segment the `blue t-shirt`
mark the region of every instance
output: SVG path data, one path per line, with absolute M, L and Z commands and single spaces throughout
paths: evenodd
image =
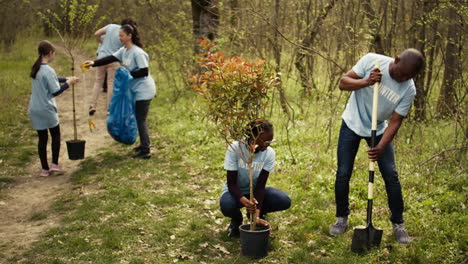
M 124 67 L 131 72 L 136 71 L 140 69 L 149 67 L 149 56 L 144 50 L 134 44 L 129 51 L 124 46 L 112 55 L 121 61 Z M 131 91 L 134 93 L 136 101 L 143 100 L 150 100 L 155 96 L 156 92 L 156 88 L 155 83 L 150 73 L 148 76 L 140 78 L 134 78 L 131 83 L 130 86 Z
M 406 116 L 416 95 L 416 89 L 412 79 L 400 83 L 391 78 L 389 71 L 389 64 L 395 60 L 390 57 L 372 53 L 368 53 L 360 59 L 352 69 L 356 74 L 362 78 L 368 78 L 371 72 L 375 67 L 376 60 L 380 60 L 380 70 L 382 74 L 381 83 L 379 87 L 379 99 L 377 123 L 377 135 L 383 134 L 387 125 L 387 121 L 391 116 L 394 111 L 402 116 Z M 348 127 L 357 134 L 364 137 L 371 137 L 371 132 L 373 93 L 373 86 L 368 86 L 352 92 L 345 110 L 342 117 Z
M 248 157 L 248 151 L 245 145 L 241 143 L 241 145 L 238 141 L 234 141 L 229 147 L 225 154 L 224 169 L 230 171 L 238 171 L 237 183 L 240 189 L 243 194 L 249 194 L 250 192 L 249 183 L 248 166 L 237 153 L 244 153 L 245 156 Z M 255 188 L 258 178 L 262 169 L 268 171 L 270 173 L 274 171 L 275 155 L 275 151 L 269 146 L 265 151 L 261 151 L 257 153 L 254 153 L 253 164 L 253 171 L 252 175 L 253 181 L 253 187 Z M 222 194 L 228 192 L 228 187 L 226 183 L 222 190 Z
M 97 51 L 98 53 L 97 59 L 104 58 L 102 57 L 110 56 L 117 51 L 123 46 L 119 38 L 119 31 L 121 27 L 120 25 L 114 24 L 110 24 L 102 28 L 105 30 L 105 34 L 101 36 L 102 40 L 102 44 L 99 46 Z
M 38 130 L 42 130 L 55 127 L 59 124 L 56 101 L 53 94 L 60 90 L 59 80 L 53 68 L 52 68 L 46 64 L 42 64 L 34 79 L 32 79 L 32 91 L 29 104 L 29 114 L 31 123 L 34 129 Z

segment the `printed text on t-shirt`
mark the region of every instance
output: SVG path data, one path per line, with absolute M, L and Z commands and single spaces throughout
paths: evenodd
M 379 88 L 379 93 L 385 97 L 387 99 L 394 104 L 398 104 L 396 103 L 400 100 L 400 96 L 395 92 L 383 84 L 381 84 Z
M 262 162 L 254 162 L 253 161 L 252 166 L 253 171 L 261 171 L 262 167 L 263 169 L 264 163 Z M 240 158 L 238 164 L 239 168 L 248 169 L 248 165 L 241 159 Z

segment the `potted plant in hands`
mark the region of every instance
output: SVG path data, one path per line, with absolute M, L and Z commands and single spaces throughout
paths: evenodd
M 202 95 L 206 104 L 206 115 L 215 125 L 220 136 L 229 147 L 234 141 L 239 141 L 240 150 L 235 152 L 245 163 L 248 167 L 250 184 L 250 201 L 254 203 L 252 172 L 257 139 L 262 131 L 254 135 L 251 127 L 245 128 L 252 121 L 265 116 L 266 109 L 269 99 L 268 92 L 278 84 L 276 73 L 262 60 L 248 61 L 238 57 L 227 57 L 220 52 L 214 52 L 215 44 L 205 39 L 200 41 L 206 52 L 199 55 L 198 65 L 199 72 L 189 79 L 192 88 Z M 250 224 L 240 226 L 242 253 L 247 256 L 258 257 L 266 257 L 270 227 L 256 226 L 256 214 L 252 213 L 250 217 Z
M 44 12 L 38 12 L 39 16 L 46 22 L 48 26 L 56 32 L 60 38 L 63 44 L 63 46 L 71 60 L 71 76 L 75 76 L 75 61 L 77 48 L 81 46 L 86 42 L 98 23 L 94 19 L 98 6 L 99 5 L 88 5 L 87 0 L 60 0 L 59 5 L 58 12 L 54 12 L 49 9 Z M 72 92 L 73 126 L 74 132 L 74 136 L 72 140 L 66 141 L 69 158 L 70 160 L 84 159 L 85 144 L 85 140 L 78 139 L 75 100 L 75 84 L 71 84 Z

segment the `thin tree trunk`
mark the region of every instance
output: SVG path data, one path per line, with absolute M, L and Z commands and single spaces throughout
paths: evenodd
M 458 69 L 461 55 L 460 50 L 461 44 L 461 27 L 457 24 L 456 19 L 458 17 L 457 12 L 457 8 L 461 8 L 458 2 L 454 1 L 449 7 L 448 16 L 448 21 L 454 21 L 449 24 L 447 37 L 447 41 L 445 55 L 445 66 L 443 80 L 440 95 L 438 99 L 437 106 L 438 116 L 441 117 L 451 115 L 456 111 L 456 103 L 455 98 L 456 94 L 455 89 L 455 81 L 460 78 L 460 73 Z
M 414 20 L 415 22 L 415 36 L 416 36 L 413 40 L 413 46 L 420 51 L 425 58 L 426 42 L 426 26 L 425 19 L 426 12 L 427 0 L 421 0 L 416 3 L 416 15 Z M 414 79 L 416 87 L 416 95 L 414 103 L 415 107 L 415 114 L 414 119 L 424 121 L 426 118 L 426 106 L 427 90 L 424 85 L 424 81 L 426 73 L 424 66 L 419 73 Z
M 281 45 L 279 41 L 279 34 L 277 29 L 279 29 L 279 21 L 278 23 L 279 18 L 280 4 L 280 0 L 275 0 L 275 8 L 274 23 L 275 27 L 274 34 L 273 43 L 274 56 L 276 64 L 275 70 L 278 74 L 277 76 L 279 79 L 279 83 L 277 87 L 278 93 L 279 91 L 280 101 L 281 107 L 284 113 L 290 118 L 290 114 L 288 106 L 285 92 L 282 86 L 281 71 L 281 49 L 282 49 Z
M 371 50 L 379 54 L 385 54 L 384 46 L 383 45 L 382 36 L 379 31 L 380 29 L 380 20 L 371 6 L 370 0 L 364 0 L 363 3 L 363 7 L 365 11 L 366 17 L 368 20 L 370 34 L 371 34 L 373 38 L 371 44 Z M 385 5 L 389 1 L 386 1 Z
M 230 0 L 229 2 L 230 6 L 229 13 L 229 21 L 231 29 L 230 30 L 229 37 L 230 43 L 233 48 L 241 46 L 238 44 L 240 44 L 237 37 L 237 33 L 240 27 L 240 21 L 238 13 L 239 5 L 238 0 Z
M 250 149 L 249 151 L 249 161 L 248 165 L 249 181 L 249 186 L 250 202 L 254 203 L 255 199 L 254 197 L 253 186 L 253 159 L 254 153 L 250 152 Z M 250 231 L 255 231 L 256 227 L 256 211 L 255 213 L 251 213 L 250 218 Z
M 196 55 L 201 52 L 198 40 L 206 38 L 210 39 L 212 42 L 217 36 L 217 31 L 219 24 L 219 19 L 218 0 L 191 0 L 192 8 L 193 33 L 195 40 L 194 50 Z
M 325 18 L 326 18 L 337 1 L 338 0 L 331 0 L 323 9 L 323 11 L 317 17 L 314 24 L 308 29 L 307 36 L 303 40 L 301 44 L 304 47 L 311 47 Z M 311 73 L 307 71 L 304 62 L 304 58 L 309 55 L 305 49 L 299 49 L 296 56 L 295 65 L 299 73 L 302 87 L 303 87 L 305 95 L 310 96 L 311 94 L 311 88 L 312 86 L 310 76 Z

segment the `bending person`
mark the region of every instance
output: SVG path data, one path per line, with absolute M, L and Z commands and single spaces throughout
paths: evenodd
M 348 227 L 349 203 L 349 184 L 356 155 L 361 139 L 365 139 L 370 146 L 373 94 L 372 84 L 380 81 L 376 147 L 367 150 L 369 160 L 376 161 L 385 183 L 389 206 L 391 213 L 390 221 L 393 225 L 393 231 L 398 242 L 404 244 L 409 243 L 409 237 L 404 227 L 403 213 L 404 207 L 401 187 L 396 168 L 392 141 L 409 110 L 416 93 L 416 89 L 412 79 L 423 66 L 423 55 L 415 49 L 408 49 L 394 58 L 382 55 L 370 53 L 361 58 L 354 67 L 341 78 L 339 86 L 341 90 L 350 91 L 351 95 L 342 117 L 342 123 L 339 135 L 337 153 L 337 167 L 335 185 L 336 214 L 337 220 L 330 230 L 330 234 L 337 235 L 344 233 Z M 380 61 L 380 69 L 374 69 L 376 60 Z M 390 122 L 387 127 L 388 118 Z
M 99 44 L 97 51 L 97 60 L 111 55 L 119 50 L 123 45 L 119 38 L 119 31 L 122 25 L 128 24 L 135 25 L 136 23 L 130 19 L 122 19 L 121 25 L 115 24 L 109 24 L 102 28 L 96 31 L 94 35 Z M 89 115 L 93 115 L 96 111 L 97 103 L 101 88 L 103 87 L 103 83 L 106 82 L 107 92 L 106 112 L 113 94 L 113 85 L 115 73 L 120 64 L 116 61 L 96 68 L 96 77 L 93 89 L 93 97 L 91 105 L 89 107 Z
M 85 64 L 95 67 L 109 64 L 115 62 L 120 61 L 127 70 L 129 70 L 133 78 L 130 85 L 130 89 L 134 95 L 135 101 L 135 111 L 140 141 L 140 145 L 134 149 L 137 153 L 132 157 L 147 159 L 151 157 L 150 150 L 150 142 L 147 119 L 150 104 L 156 93 L 156 88 L 155 83 L 149 72 L 149 56 L 144 50 L 136 26 L 126 24 L 121 27 L 119 31 L 119 36 L 120 40 L 124 46 L 110 56 L 94 61 L 86 61 Z

